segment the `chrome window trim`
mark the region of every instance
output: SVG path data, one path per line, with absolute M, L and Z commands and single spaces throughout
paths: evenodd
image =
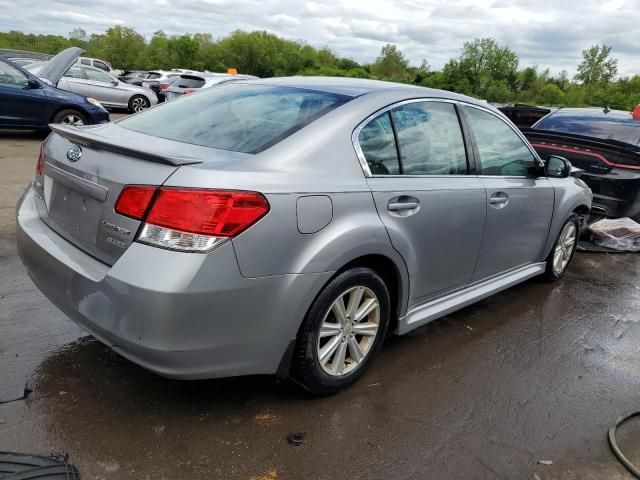
M 403 105 L 415 103 L 434 102 L 457 104 L 462 103 L 456 100 L 442 98 L 426 97 L 424 98 L 416 98 L 404 100 L 397 102 L 382 108 L 367 117 L 357 125 L 352 134 L 351 140 L 362 169 L 366 178 L 425 178 L 423 177 L 438 178 L 463 177 L 467 178 L 471 175 L 379 175 L 372 174 L 363 152 L 359 143 L 359 134 L 368 123 L 379 116 L 393 109 Z M 460 131 L 462 135 L 462 126 L 460 126 Z

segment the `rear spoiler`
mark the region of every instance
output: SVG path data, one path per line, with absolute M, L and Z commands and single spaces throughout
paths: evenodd
M 112 140 L 101 136 L 92 131 L 90 127 L 81 129 L 76 127 L 59 124 L 50 124 L 49 127 L 52 131 L 77 144 L 99 150 L 107 151 L 143 160 L 175 166 L 202 163 L 202 160 L 196 158 L 165 153 L 164 152 L 142 149 L 139 145 Z
M 570 133 L 548 130 L 532 128 L 519 128 L 528 139 L 535 138 L 543 138 L 547 140 L 556 142 L 571 141 L 587 146 L 599 148 L 614 151 L 621 153 L 640 155 L 640 146 L 612 139 L 601 139 L 593 137 Z

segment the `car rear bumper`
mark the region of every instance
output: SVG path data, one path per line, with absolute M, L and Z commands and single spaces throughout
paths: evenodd
M 614 168 L 605 174 L 597 174 L 586 172 L 581 177 L 591 189 L 593 193 L 593 204 L 592 211 L 595 213 L 601 213 L 611 217 L 636 217 L 640 215 L 640 170 L 631 170 L 618 168 Z
M 330 273 L 245 278 L 240 273 L 231 241 L 208 255 L 181 253 L 133 243 L 113 266 L 109 266 L 88 255 L 55 233 L 38 216 L 33 189 L 29 188 L 19 203 L 17 213 L 17 238 L 19 254 L 35 284 L 58 308 L 102 342 L 133 362 L 166 377 L 188 379 L 210 378 L 239 375 L 276 373 L 288 346 L 294 338 L 308 307 L 321 287 L 331 277 Z

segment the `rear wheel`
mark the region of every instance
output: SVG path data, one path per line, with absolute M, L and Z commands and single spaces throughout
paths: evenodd
M 85 116 L 77 110 L 67 109 L 56 113 L 52 119 L 52 123 L 58 123 L 67 125 L 78 126 L 86 125 L 87 121 Z
M 327 285 L 312 305 L 302 326 L 296 346 L 294 361 L 294 377 L 309 391 L 321 395 L 332 394 L 353 384 L 365 371 L 383 343 L 389 323 L 390 309 L 389 293 L 384 282 L 374 271 L 367 268 L 354 268 L 340 274 Z
M 545 275 L 548 280 L 555 281 L 561 278 L 566 271 L 573 257 L 577 246 L 579 234 L 579 217 L 574 213 L 565 223 L 562 228 L 554 246 L 547 259 L 547 263 Z
M 129 111 L 132 113 L 137 113 L 145 110 L 150 107 L 150 101 L 145 97 L 141 95 L 134 95 L 129 102 Z

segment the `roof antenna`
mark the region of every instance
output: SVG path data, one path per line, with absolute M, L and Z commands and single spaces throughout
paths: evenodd
M 606 105 L 603 109 L 603 113 L 606 114 L 607 114 L 611 111 L 609 107 L 607 106 Z

